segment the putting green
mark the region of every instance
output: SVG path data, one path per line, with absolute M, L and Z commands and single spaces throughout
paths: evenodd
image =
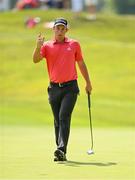
M 27 179 L 31 180 L 38 179 L 59 179 L 63 180 L 67 179 L 80 180 L 90 179 L 95 180 L 131 180 L 135 178 L 134 170 L 135 166 L 135 151 L 134 136 L 134 132 L 132 128 L 94 128 L 94 148 L 95 154 L 90 156 L 85 153 L 90 147 L 90 133 L 88 128 L 71 128 L 71 132 L 70 137 L 68 151 L 68 161 L 64 163 L 59 163 L 53 162 L 53 152 L 55 148 L 54 139 L 54 135 L 53 128 L 46 126 L 42 127 L 10 126 L 1 127 L 0 150 L 0 163 L 1 169 L 0 178 L 1 180 L 16 179 L 18 180 L 23 179 Z

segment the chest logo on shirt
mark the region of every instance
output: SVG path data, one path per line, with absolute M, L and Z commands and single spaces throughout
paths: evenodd
M 69 46 L 67 49 L 67 51 L 71 51 L 72 50 Z

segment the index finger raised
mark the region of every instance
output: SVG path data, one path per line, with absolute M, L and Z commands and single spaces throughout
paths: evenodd
M 41 32 L 39 32 L 38 37 L 41 37 Z

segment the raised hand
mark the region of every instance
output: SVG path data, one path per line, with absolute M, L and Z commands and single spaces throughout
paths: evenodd
M 41 46 L 42 46 L 44 42 L 44 38 L 41 34 L 40 32 L 37 39 L 37 48 L 41 48 Z

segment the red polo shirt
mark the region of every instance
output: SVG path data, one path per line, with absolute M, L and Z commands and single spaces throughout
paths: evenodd
M 77 75 L 76 66 L 75 68 L 76 61 L 80 61 L 83 60 L 83 59 L 80 46 L 78 42 L 72 39 L 65 38 L 65 41 L 61 43 L 58 42 L 54 40 L 45 42 L 43 46 L 41 48 L 41 52 L 40 52 L 43 57 L 46 58 L 48 71 L 50 80 L 51 82 L 60 83 L 66 82 L 68 81 L 77 79 Z

